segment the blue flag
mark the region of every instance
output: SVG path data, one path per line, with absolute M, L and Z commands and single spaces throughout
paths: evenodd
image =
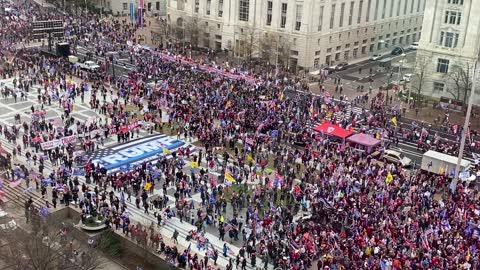
M 216 203 L 216 199 L 213 192 L 210 194 L 210 199 L 209 200 L 211 204 L 215 204 Z
M 43 217 L 47 217 L 49 214 L 49 212 L 47 208 L 45 207 L 41 207 L 39 211 L 39 215 Z
M 455 184 L 453 180 L 452 180 L 449 187 L 451 192 L 453 193 L 451 194 L 455 194 L 455 188 L 456 190 L 455 185 Z
M 85 176 L 85 172 L 83 170 L 79 169 L 74 169 L 73 174 L 75 176 Z

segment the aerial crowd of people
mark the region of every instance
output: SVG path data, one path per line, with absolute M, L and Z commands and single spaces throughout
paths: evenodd
M 347 113 L 350 103 L 342 98 L 336 99 L 325 92 L 314 96 L 300 79 L 279 79 L 267 74 L 248 74 L 217 65 L 207 58 L 197 61 L 183 57 L 185 49 L 170 42 L 161 48 L 152 49 L 135 44 L 137 25 L 122 19 L 102 19 L 92 13 L 76 17 L 72 14 L 43 14 L 39 6 L 29 5 L 27 10 L 21 5 L 9 4 L 17 12 L 3 19 L 0 78 L 15 78 L 13 90 L 3 86 L 2 94 L 5 99 L 22 97 L 39 84 L 38 97 L 31 109 L 31 121 L 3 126 L 0 130 L 14 150 L 5 154 L 12 172 L 9 179 L 30 178 L 46 198 L 46 185 L 54 186 L 51 204 L 56 207 L 58 198 L 67 206 L 71 200 L 82 209 L 82 221 L 87 224 L 92 217 L 102 216 L 108 226 L 130 236 L 139 243 L 144 242 L 167 255 L 172 264 L 191 269 L 216 269 L 218 257 L 226 257 L 227 269 L 253 267 L 281 269 L 479 269 L 480 206 L 477 187 L 460 183 L 454 191 L 448 188 L 449 177 L 445 174 L 429 174 L 416 169 L 406 170 L 399 165 L 379 162 L 348 144 L 312 130 L 311 126 L 325 120 L 362 129 L 357 123 L 362 120 L 370 127 L 381 128 L 391 137 L 395 129 L 385 108 L 390 99 L 385 95 L 363 96 L 354 103 L 366 103 L 371 110 L 336 119 L 338 110 Z M 155 162 L 146 162 L 128 172 L 109 173 L 101 166 L 79 158 L 79 152 L 93 152 L 115 135 L 119 143 L 132 139 L 139 128 L 119 132 L 120 127 L 136 120 L 150 123 L 149 130 L 172 134 L 186 141 L 198 141 L 202 146 L 194 153 L 182 148 L 170 158 L 161 157 Z M 73 48 L 80 44 L 89 48 L 92 56 L 106 57 L 99 71 L 88 72 L 62 58 L 49 56 L 16 45 L 29 43 L 28 20 L 33 19 L 62 19 L 66 24 L 67 39 Z M 197 244 L 197 248 L 170 246 L 165 244 L 155 225 L 137 225 L 127 206 L 128 202 L 157 219 L 159 227 L 173 218 L 196 226 L 187 238 Z M 136 69 L 114 78 L 106 52 L 115 51 L 130 58 Z M 396 130 L 402 139 L 423 142 L 429 139 L 437 145 L 448 144 L 434 134 L 428 134 L 426 125 L 409 131 Z M 72 116 L 73 107 L 84 100 L 90 94 L 89 106 L 106 118 L 83 122 Z M 44 150 L 40 143 L 76 134 L 82 139 L 80 148 L 75 144 Z M 45 112 L 54 105 L 62 109 L 61 121 L 46 121 Z M 223 247 L 215 247 L 207 232 L 215 232 Z M 27 167 L 16 168 L 13 161 L 25 155 Z M 198 206 L 189 198 L 196 193 L 201 193 L 201 202 Z M 229 251 L 229 245 L 241 245 L 237 255 Z M 44 172 L 44 162 L 51 162 L 54 171 Z M 192 162 L 196 164 L 187 173 L 183 168 Z M 155 187 L 162 190 L 163 197 L 153 194 Z M 127 110 L 128 105 L 138 108 L 137 113 Z M 86 168 L 77 174 L 79 162 Z M 28 167 L 34 168 L 39 173 L 30 173 Z M 169 192 L 175 199 L 169 202 Z M 22 138 L 22 147 L 16 140 Z

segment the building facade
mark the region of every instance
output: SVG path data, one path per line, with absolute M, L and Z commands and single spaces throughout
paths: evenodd
M 281 50 L 282 58 L 290 64 L 311 71 L 317 70 L 321 67 L 368 57 L 380 51 L 390 50 L 397 46 L 407 46 L 420 38 L 425 0 L 169 0 L 167 10 L 170 25 L 178 30 L 171 32 L 202 47 L 235 51 L 235 55 L 261 56 L 262 51 L 274 51 L 277 57 Z M 258 48 L 265 44 L 267 48 Z M 189 36 L 190 31 L 196 33 Z
M 459 100 L 466 103 L 471 87 L 472 76 L 474 71 L 474 65 L 479 53 L 480 39 L 480 6 L 477 0 L 427 0 L 422 36 L 420 40 L 417 55 L 417 65 L 416 72 L 418 77 L 422 73 L 426 75 L 422 84 L 422 94 L 439 98 L 444 97 Z M 480 96 L 477 90 L 474 99 L 475 97 L 475 104 L 480 104 Z
M 102 8 L 107 11 L 111 11 L 115 15 L 130 15 L 130 3 L 134 4 L 134 6 L 138 7 L 140 0 L 95 0 L 91 2 L 93 2 L 97 7 Z M 145 14 L 149 16 L 166 16 L 166 6 L 167 0 L 144 0 L 145 8 Z

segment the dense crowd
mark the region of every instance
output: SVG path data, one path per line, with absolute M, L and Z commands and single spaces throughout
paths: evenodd
M 126 76 L 112 78 L 107 62 L 98 73 L 88 73 L 62 59 L 49 57 L 23 50 L 15 51 L 13 44 L 28 43 L 27 21 L 18 16 L 2 23 L 8 24 L 2 33 L 2 77 L 7 78 L 16 77 L 14 89 L 3 89 L 4 98 L 15 98 L 36 84 L 41 84 L 36 105 L 31 108 L 32 122 L 2 128 L 3 134 L 16 148 L 7 158 L 13 160 L 22 154 L 38 168 L 39 174 L 31 177 L 41 186 L 42 195 L 46 195 L 46 184 L 54 187 L 52 204 L 56 208 L 57 198 L 66 204 L 73 200 L 83 211 L 82 219 L 86 224 L 92 216 L 102 215 L 107 225 L 133 237 L 139 243 L 148 243 L 163 252 L 177 265 L 194 269 L 207 269 L 215 266 L 219 256 L 230 257 L 227 268 L 253 266 L 300 270 L 315 267 L 323 269 L 476 269 L 480 267 L 479 255 L 480 213 L 477 190 L 461 183 L 455 190 L 448 190 L 446 176 L 426 174 L 418 170 L 407 171 L 396 165 L 375 162 L 371 156 L 354 150 L 350 145 L 310 130 L 309 125 L 325 120 L 339 122 L 344 128 L 363 118 L 372 126 L 381 127 L 393 134 L 394 127 L 383 107 L 390 102 L 387 96 L 364 97 L 355 101 L 370 104 L 372 114 L 353 115 L 349 118 L 335 119 L 334 113 L 346 109 L 349 103 L 332 97 L 325 91 L 321 97 L 306 92 L 292 94 L 293 90 L 307 90 L 300 80 L 280 80 L 266 76 L 249 77 L 207 62 L 202 65 L 174 54 L 172 50 L 156 50 L 126 45 L 130 41 L 135 43 L 136 26 L 116 20 L 100 20 L 92 14 L 77 20 L 79 25 L 67 29 L 76 36 L 70 40 L 73 48 L 87 36 L 96 56 L 114 50 L 130 56 L 137 68 Z M 101 166 L 87 162 L 85 166 L 85 183 L 74 173 L 77 150 L 74 145 L 48 150 L 41 150 L 40 142 L 81 133 L 83 150 L 92 151 L 121 126 L 139 118 L 152 123 L 153 129 L 170 131 L 188 140 L 198 140 L 204 145 L 196 154 L 182 148 L 172 159 L 161 158 L 155 163 L 145 163 L 129 172 L 108 174 Z M 201 259 L 188 248 L 184 251 L 166 246 L 153 225 L 148 228 L 133 224 L 126 205 L 126 201 L 132 201 L 147 214 L 155 215 L 160 226 L 174 217 L 198 227 L 189 237 L 205 248 L 205 259 Z M 71 117 L 73 106 L 89 94 L 91 108 L 109 117 L 110 122 L 100 120 L 81 122 Z M 198 237 L 209 228 L 215 228 L 220 240 L 240 241 L 243 245 L 238 254 L 229 254 L 227 242 L 220 251 L 210 247 L 207 240 Z M 425 133 L 428 128 L 419 126 L 409 131 L 399 131 L 405 139 L 423 142 L 430 138 L 438 142 L 437 135 Z M 49 106 L 61 106 L 64 110 L 60 124 L 45 120 L 45 109 Z M 184 159 L 207 165 L 191 169 L 190 174 L 182 170 Z M 48 160 L 59 170 L 43 175 L 44 160 Z M 174 188 L 175 207 L 168 206 L 167 190 L 170 186 Z M 194 193 L 200 193 L 202 201 L 200 208 L 187 200 Z M 119 142 L 131 139 L 134 131 L 115 133 Z M 30 172 L 24 167 L 12 169 L 11 180 L 21 175 Z M 137 106 L 144 115 L 135 115 L 125 109 L 127 104 Z M 40 16 L 37 6 L 25 11 L 25 17 Z M 164 196 L 152 196 L 155 186 L 162 187 Z M 207 171 L 221 170 L 221 177 L 212 177 Z M 89 132 L 100 129 L 106 131 L 90 137 Z M 162 114 L 168 114 L 168 124 L 161 123 Z M 292 146 L 299 140 L 304 141 L 303 147 Z M 15 140 L 22 136 L 23 148 Z M 72 21 L 74 17 L 64 16 L 59 18 Z M 110 101 L 106 98 L 108 91 L 112 91 Z M 205 73 L 205 66 L 215 71 Z M 208 266 L 209 257 L 215 265 Z

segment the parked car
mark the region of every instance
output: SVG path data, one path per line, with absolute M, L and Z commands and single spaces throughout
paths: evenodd
M 326 74 L 331 74 L 335 72 L 335 67 L 326 67 L 321 70 L 324 70 L 328 73 Z
M 347 68 L 348 64 L 347 62 L 342 62 L 338 64 L 337 64 L 335 68 L 335 70 L 339 71 L 344 70 Z
M 404 53 L 404 49 L 400 47 L 397 47 L 393 49 L 391 53 L 391 54 L 396 56 L 399 55 L 403 54 Z
M 419 43 L 417 42 L 415 42 L 411 44 L 410 49 L 415 50 L 417 50 L 419 45 Z
M 401 153 L 397 151 L 391 150 L 385 150 L 384 154 L 383 155 L 383 159 L 387 162 L 398 164 L 401 164 L 403 168 L 404 167 L 407 167 L 411 165 L 412 161 L 412 160 L 406 157 Z
M 79 67 L 82 69 L 90 71 L 94 71 L 100 68 L 101 67 L 94 62 L 92 61 L 86 61 L 83 63 L 79 63 Z
M 382 58 L 382 54 L 375 54 L 370 58 L 372 61 L 376 61 L 381 59 Z
M 403 75 L 403 80 L 406 82 L 410 82 L 414 74 L 408 73 Z

